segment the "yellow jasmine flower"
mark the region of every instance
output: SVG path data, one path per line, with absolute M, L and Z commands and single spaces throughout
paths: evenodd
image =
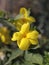
M 22 17 L 18 20 L 14 21 L 14 25 L 15 25 L 17 30 L 20 30 L 22 25 L 23 25 L 23 24 L 28 22 L 29 23 L 35 22 L 35 18 L 29 15 L 29 11 L 25 8 L 21 8 L 20 10 L 20 14 L 22 14 L 24 16 Z
M 35 22 L 35 18 L 29 15 L 29 11 L 25 8 L 21 8 L 20 10 L 20 14 L 24 15 L 23 16 L 23 18 L 22 19 L 29 22 L 29 23 L 34 22 Z
M 18 47 L 22 50 L 27 50 L 31 44 L 33 45 L 37 45 L 38 44 L 38 40 L 39 32 L 35 30 L 31 31 L 30 30 L 30 24 L 28 23 L 24 23 L 26 24 L 23 24 L 20 31 L 19 32 L 15 32 L 13 35 L 12 41 L 17 41 L 17 43 Z
M 3 43 L 8 44 L 10 42 L 10 38 L 8 29 L 5 27 L 0 27 L 0 39 Z

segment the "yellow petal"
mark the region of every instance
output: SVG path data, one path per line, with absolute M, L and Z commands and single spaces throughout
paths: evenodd
M 26 17 L 28 16 L 27 9 L 25 8 L 21 8 L 20 10 L 20 14 L 23 14 L 25 18 Z
M 4 35 L 2 35 L 1 38 L 2 42 L 5 42 L 6 40 Z
M 37 45 L 38 44 L 38 40 L 36 39 L 29 39 L 31 44 L 33 45 Z
M 19 32 L 21 30 L 21 26 L 22 26 L 21 22 L 17 22 L 16 24 L 16 28 Z
M 35 18 L 30 16 L 25 19 L 30 23 L 35 22 L 36 22 Z
M 2 34 L 0 32 L 0 38 Z
M 30 24 L 28 23 L 26 23 L 22 25 L 21 30 L 20 32 L 24 34 L 28 33 L 29 32 Z
M 18 20 L 13 23 L 18 31 L 22 30 L 21 29 L 21 27 L 23 24 L 24 23 L 22 19 Z
M 19 48 L 22 50 L 28 50 L 28 49 L 30 45 L 29 40 L 26 38 L 24 38 L 20 41 L 22 42 L 17 43 Z
M 27 38 L 36 39 L 38 38 L 39 34 L 39 32 L 35 30 L 31 32 L 30 31 L 27 35 Z
M 21 33 L 19 32 L 15 32 L 13 35 L 12 41 L 20 40 L 22 37 Z

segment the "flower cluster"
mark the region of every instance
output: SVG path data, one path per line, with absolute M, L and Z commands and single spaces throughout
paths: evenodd
M 35 19 L 33 17 L 29 16 L 28 12 L 29 14 L 29 11 L 25 8 L 21 8 L 20 10 L 20 14 L 24 15 L 23 16 L 23 17 L 15 22 L 14 22 L 18 31 L 19 32 L 16 32 L 13 34 L 12 41 L 17 41 L 17 43 L 18 47 L 22 50 L 28 50 L 31 44 L 33 45 L 37 45 L 38 43 L 39 32 L 36 30 L 32 30 L 31 32 L 30 27 L 30 23 L 35 22 Z
M 20 13 L 22 17 L 13 21 L 13 24 L 17 27 L 15 28 L 19 31 L 17 33 L 17 31 L 13 33 L 13 35 L 12 40 L 9 33 L 9 29 L 8 31 L 7 27 L 0 27 L 0 41 L 3 43 L 8 44 L 12 41 L 16 41 L 16 42 L 18 46 L 21 50 L 28 50 L 31 45 L 35 45 L 33 46 L 38 45 L 39 41 L 38 43 L 39 33 L 36 29 L 32 29 L 31 31 L 30 25 L 34 22 L 36 22 L 34 17 L 30 16 L 30 10 L 28 10 L 25 8 L 21 8 L 20 11 L 19 15 Z

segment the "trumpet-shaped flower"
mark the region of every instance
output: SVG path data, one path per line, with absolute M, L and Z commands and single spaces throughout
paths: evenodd
M 10 38 L 8 29 L 5 27 L 0 27 L 0 39 L 3 43 L 8 44 L 10 42 Z
M 27 50 L 31 44 L 33 45 L 37 45 L 38 44 L 38 40 L 39 32 L 35 30 L 31 31 L 29 30 L 30 28 L 30 24 L 28 23 L 24 23 L 26 24 L 23 24 L 20 31 L 18 32 L 16 32 L 13 34 L 12 41 L 17 41 L 17 43 L 18 47 L 22 50 Z
M 27 22 L 30 23 L 35 22 L 35 18 L 29 15 L 29 11 L 25 8 L 21 8 L 20 10 L 20 14 L 23 15 L 20 19 L 15 21 L 14 24 L 16 26 L 17 30 L 20 30 L 22 25 Z

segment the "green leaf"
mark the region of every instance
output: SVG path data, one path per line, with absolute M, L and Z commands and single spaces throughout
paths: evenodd
M 49 52 L 45 51 L 44 54 L 45 54 L 44 57 L 44 65 L 49 65 Z
M 31 61 L 32 63 L 32 53 L 28 53 L 26 50 L 25 57 L 26 62 L 27 61 Z
M 40 54 L 36 54 L 28 53 L 26 51 L 25 60 L 30 63 L 35 64 L 43 65 L 43 59 L 41 55 Z
M 41 65 L 43 65 L 43 59 L 41 55 L 39 54 L 34 54 L 32 58 L 33 58 L 33 61 L 32 59 L 33 63 Z
M 12 53 L 11 57 L 9 59 L 4 65 L 5 65 L 9 64 L 12 60 L 20 56 L 21 54 L 22 56 L 23 51 L 19 50 L 14 50 Z

